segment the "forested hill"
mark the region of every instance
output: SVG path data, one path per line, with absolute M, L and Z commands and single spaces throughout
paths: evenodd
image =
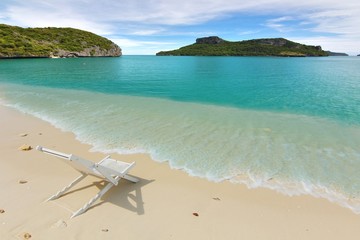
M 257 39 L 244 41 L 232 42 L 224 40 L 216 36 L 211 36 L 213 37 L 198 38 L 194 44 L 182 47 L 176 50 L 158 52 L 156 55 L 161 56 L 171 55 L 178 56 L 289 56 L 294 57 L 317 56 L 326 56 L 330 55 L 319 46 L 311 46 L 293 42 L 283 38 L 277 38 Z
M 52 27 L 46 28 L 24 28 L 2 24 L 0 24 L 0 58 L 17 58 L 40 57 L 90 57 L 94 56 L 98 57 L 103 56 L 121 56 L 121 48 L 111 41 L 105 38 L 89 32 L 71 28 L 56 28 Z

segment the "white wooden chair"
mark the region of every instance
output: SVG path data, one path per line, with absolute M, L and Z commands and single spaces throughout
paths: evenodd
M 81 173 L 81 175 L 68 185 L 49 198 L 47 201 L 57 199 L 88 175 L 91 175 L 105 180 L 109 183 L 86 204 L 72 215 L 71 218 L 79 215 L 83 213 L 90 207 L 109 190 L 114 186 L 117 185 L 121 178 L 123 178 L 135 183 L 139 181 L 138 179 L 127 174 L 131 168 L 135 167 L 135 162 L 131 163 L 128 163 L 111 159 L 110 156 L 105 157 L 104 159 L 97 163 L 81 158 L 72 154 L 66 154 L 42 147 L 43 146 L 37 146 L 36 149 L 47 154 L 55 156 L 66 160 L 66 162 L 73 167 L 73 168 Z

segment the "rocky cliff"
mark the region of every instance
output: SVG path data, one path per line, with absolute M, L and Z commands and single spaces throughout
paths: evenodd
M 58 49 L 56 53 L 50 56 L 51 57 L 66 57 L 64 58 L 73 57 L 115 57 L 120 56 L 122 55 L 121 48 L 115 44 L 113 43 L 109 49 L 103 49 L 98 46 L 94 46 L 87 48 L 85 48 L 81 51 L 75 52 L 77 51 L 70 51 L 62 49 Z
M 218 44 L 224 42 L 224 40 L 216 36 L 209 36 L 211 37 L 197 38 L 196 40 L 196 44 Z
M 121 48 L 114 43 L 107 39 L 89 32 L 71 28 L 24 28 L 0 24 L 0 58 L 35 58 L 40 57 L 44 58 L 55 57 L 116 57 L 122 55 Z

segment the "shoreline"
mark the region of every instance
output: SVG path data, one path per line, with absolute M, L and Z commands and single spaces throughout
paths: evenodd
M 156 162 L 167 163 L 170 168 L 174 168 L 186 172 L 187 175 L 202 178 L 211 182 L 215 182 L 228 181 L 235 184 L 245 184 L 249 189 L 260 188 L 264 188 L 272 190 L 288 196 L 305 195 L 309 195 L 316 198 L 324 198 L 331 202 L 350 209 L 356 214 L 360 214 L 360 200 L 358 196 L 345 191 L 341 187 L 341 183 L 345 186 L 343 182 L 337 182 L 338 185 L 329 185 L 318 183 L 316 184 L 312 181 L 300 180 L 298 181 L 274 175 L 271 170 L 268 176 L 265 170 L 265 175 L 257 175 L 252 172 L 241 170 L 248 168 L 243 167 L 228 169 L 227 175 L 216 175 L 216 171 L 205 169 L 200 169 L 195 166 L 195 170 L 183 164 L 178 165 L 177 161 L 184 159 L 191 159 L 194 157 L 183 155 L 179 156 L 176 148 L 182 144 L 180 140 L 174 149 L 163 157 L 161 151 L 162 147 L 171 147 L 171 142 L 164 141 L 154 146 L 146 147 L 146 141 L 143 142 L 131 143 L 132 139 L 136 139 L 140 136 L 141 140 L 148 139 L 152 139 L 154 143 L 162 139 L 153 138 L 155 134 L 151 127 L 141 127 L 141 125 L 135 124 L 129 125 L 120 115 L 114 116 L 119 118 L 123 122 L 116 125 L 117 131 L 109 130 L 105 123 L 107 119 L 99 119 L 104 114 L 98 113 L 99 120 L 92 124 L 82 128 L 82 123 L 64 120 L 62 116 L 57 115 L 49 115 L 40 108 L 35 109 L 28 108 L 24 105 L 10 104 L 4 99 L 3 105 L 38 118 L 65 132 L 69 132 L 74 131 L 75 138 L 82 143 L 91 146 L 90 152 L 112 153 L 116 153 L 121 155 L 144 154 Z M 323 118 L 319 118 L 303 115 L 296 115 L 289 113 L 276 114 L 269 112 L 258 112 L 249 110 L 241 110 L 242 114 L 238 117 L 250 116 L 254 119 L 260 119 L 259 113 L 262 115 L 267 114 L 264 119 L 268 120 L 258 123 L 256 129 L 264 134 L 259 137 L 265 137 L 267 147 L 277 141 L 273 134 L 280 131 L 284 131 L 285 127 L 283 124 L 280 128 L 272 123 L 274 116 L 291 120 L 292 124 L 288 125 L 286 130 L 290 130 L 299 128 L 304 129 L 309 125 L 312 134 L 321 138 L 317 141 L 313 141 L 313 145 L 326 140 L 321 134 L 322 127 L 326 126 L 327 129 L 331 129 L 338 132 L 336 141 L 343 142 L 345 146 L 357 146 L 358 140 L 354 141 L 350 140 L 354 130 L 344 129 L 339 130 L 337 126 L 338 122 Z M 139 106 L 143 106 L 145 100 L 141 97 L 136 97 L 136 104 L 127 107 L 127 112 L 136 109 L 140 112 Z M 237 153 L 232 155 L 242 156 L 247 149 L 241 149 L 242 145 L 238 145 L 231 148 L 226 149 L 227 153 L 237 149 Z M 128 133 L 126 128 L 121 128 L 123 123 L 131 129 L 130 136 L 124 142 L 121 135 L 115 133 Z M 237 112 L 230 112 L 231 108 L 217 106 L 216 110 L 220 110 L 228 116 Z M 92 118 L 95 113 L 91 110 L 86 108 L 81 117 Z M 342 165 L 347 165 L 346 159 L 357 158 L 354 154 L 340 159 L 336 159 L 336 163 L 344 161 Z M 209 106 L 196 103 L 191 103 L 192 107 L 196 106 L 198 111 L 202 111 Z M 106 137 L 114 137 L 116 144 L 112 143 L 114 147 L 108 147 Z M 47 99 L 67 99 L 71 96 L 54 97 L 57 95 L 48 94 Z M 287 137 L 296 137 L 296 133 L 287 131 L 283 135 Z M 303 124 L 303 121 L 296 121 L 296 119 L 305 118 L 313 124 Z M 208 148 L 206 152 L 209 156 L 215 156 L 217 153 Z M 177 108 L 183 108 L 187 106 L 175 101 L 170 104 L 177 104 Z M 151 109 L 151 104 L 147 113 L 159 113 L 156 108 Z M 186 151 L 182 148 L 183 152 L 192 152 L 193 147 L 190 144 Z M 175 132 L 170 132 L 167 138 L 172 141 Z M 307 152 L 301 152 L 301 158 L 311 157 L 312 154 L 302 155 Z M 157 124 L 163 126 L 169 124 L 166 120 Z M 167 100 L 158 100 L 156 105 L 163 104 Z M 62 115 L 64 116 L 73 116 L 71 111 Z M 194 131 L 203 128 L 199 123 Z M 83 93 L 76 90 L 69 95 Z M 352 185 L 355 190 L 354 182 L 348 182 L 348 186 Z M 56 108 L 63 109 L 61 105 L 55 104 Z M 243 138 L 237 142 L 245 142 L 248 140 Z M 137 148 L 145 142 L 145 148 Z M 31 98 L 21 100 L 24 102 L 31 101 Z M 146 112 L 141 118 L 147 119 Z M 183 142 L 187 142 L 188 138 L 182 138 Z M 215 160 L 208 157 L 206 161 L 211 161 Z M 271 169 L 270 164 L 263 162 L 266 165 Z M 147 132 L 147 136 L 142 137 L 144 132 Z M 326 146 L 321 149 L 326 152 Z M 68 127 L 67 122 L 73 123 Z M 125 101 L 130 101 L 125 96 Z M 276 150 L 271 153 L 276 155 Z M 113 98 L 111 102 L 117 102 Z M 167 115 L 177 114 L 173 112 Z M 79 116 L 73 118 L 79 120 Z M 216 119 L 221 122 L 224 119 Z M 162 134 L 168 134 L 164 130 Z M 347 175 L 344 179 L 350 179 Z M 167 131 L 171 131 L 172 129 L 167 128 Z M 203 136 L 210 133 L 203 133 Z M 101 92 L 97 94 L 103 96 Z M 90 106 L 97 101 L 93 101 Z M 116 111 L 111 113 L 116 115 Z M 166 115 L 164 117 L 160 119 L 166 119 Z M 210 134 L 208 140 L 212 138 Z M 201 159 L 202 156 L 196 155 Z M 318 159 L 311 159 L 315 161 Z
M 97 193 L 100 182 L 96 178 L 87 177 L 70 192 L 57 200 L 46 202 L 43 201 L 77 177 L 78 173 L 62 161 L 34 150 L 24 152 L 17 149 L 23 144 L 30 144 L 33 148 L 40 145 L 66 153 L 71 153 L 93 161 L 98 161 L 106 155 L 98 152 L 89 152 L 92 146 L 78 142 L 72 133 L 64 132 L 41 120 L 13 109 L 0 105 L 0 124 L 2 131 L 0 139 L 2 171 L 0 177 L 0 206 L 5 212 L 0 214 L 0 239 L 22 238 L 22 234 L 28 232 L 36 239 L 112 239 L 120 236 L 126 239 L 255 239 L 332 239 L 351 238 L 359 235 L 360 216 L 327 200 L 304 195 L 290 197 L 268 189 L 248 189 L 244 184 L 234 184 L 226 181 L 218 183 L 210 182 L 202 178 L 192 177 L 180 170 L 171 169 L 167 163 L 154 162 L 147 154 L 138 154 L 126 155 L 112 154 L 112 158 L 128 162 L 136 161 L 136 167 L 129 173 L 141 179 L 140 183 L 132 184 L 124 181 L 110 191 L 88 211 L 74 219 L 70 219 L 71 213 L 79 208 Z M 26 184 L 19 184 L 19 180 L 27 180 Z M 23 138 L 19 135 L 23 133 L 29 134 Z M 198 213 L 198 218 L 192 213 Z

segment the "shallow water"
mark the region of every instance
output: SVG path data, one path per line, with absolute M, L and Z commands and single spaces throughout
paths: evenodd
M 350 208 L 355 212 L 360 212 L 360 91 L 360 61 L 356 58 L 236 58 L 125 56 L 120 58 L 92 59 L 56 59 L 0 61 L 0 88 L 3 103 L 39 117 L 64 130 L 74 132 L 80 141 L 92 144 L 95 151 L 128 153 L 143 152 L 150 153 L 156 161 L 168 161 L 171 167 L 183 169 L 192 175 L 203 177 L 213 181 L 227 180 L 244 183 L 251 187 L 267 187 L 289 194 L 305 193 L 329 199 Z

